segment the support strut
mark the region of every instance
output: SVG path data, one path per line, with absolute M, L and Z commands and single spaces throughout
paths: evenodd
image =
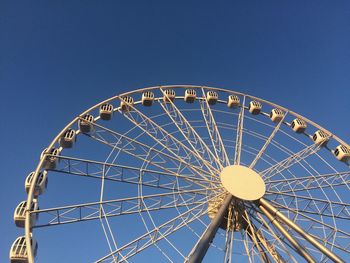
M 190 253 L 188 257 L 187 263 L 197 263 L 202 262 L 203 259 L 220 225 L 226 214 L 232 199 L 232 195 L 228 194 L 225 198 L 222 204 L 215 217 L 206 229 Z
M 288 218 L 282 213 L 276 209 L 273 205 L 263 198 L 262 197 L 259 201 L 262 206 L 271 213 L 274 218 L 276 215 L 279 219 L 291 228 L 300 235 L 311 244 L 322 252 L 322 253 L 335 262 L 340 263 L 345 262 L 335 254 L 316 240 L 316 239 L 306 232 L 295 223 Z
M 288 232 L 276 219 L 264 206 L 260 205 L 259 207 L 260 209 L 271 222 L 283 235 L 291 244 L 302 257 L 309 263 L 317 263 L 305 249 L 303 246 L 301 246 L 297 240 L 295 240 L 293 236 L 288 233 Z

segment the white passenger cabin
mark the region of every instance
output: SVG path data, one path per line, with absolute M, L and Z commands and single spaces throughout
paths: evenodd
M 83 118 L 79 120 L 78 124 L 79 128 L 82 133 L 88 133 L 92 130 L 93 126 L 94 119 L 93 115 L 87 114 L 86 114 L 82 117 Z
M 108 103 L 106 103 L 100 106 L 100 118 L 103 120 L 111 120 L 113 113 L 113 105 Z
M 185 92 L 185 94 L 184 101 L 188 103 L 193 103 L 195 101 L 196 97 L 196 91 L 193 89 L 187 89 Z
M 174 90 L 170 89 L 168 89 L 164 91 L 163 101 L 166 103 L 171 101 L 173 102 L 175 98 L 175 94 L 176 95 Z
M 132 107 L 134 103 L 134 101 L 133 97 L 129 96 L 126 96 L 121 98 L 120 106 L 122 111 L 129 111 Z
M 58 161 L 57 155 L 58 156 L 59 154 L 59 150 L 55 148 L 52 148 L 48 153 L 47 151 L 47 147 L 41 154 L 41 158 L 45 158 L 43 162 L 43 169 L 55 169 L 57 165 Z M 45 155 L 48 154 L 50 155 Z
M 149 91 L 147 91 L 143 93 L 142 96 L 142 104 L 145 106 L 152 106 L 154 98 L 154 93 Z
M 338 145 L 333 152 L 336 158 L 341 161 L 346 162 L 350 160 L 350 149 L 347 147 L 343 145 Z
M 304 120 L 297 118 L 293 120 L 290 126 L 294 132 L 298 133 L 302 133 L 306 130 L 307 126 L 306 122 Z
M 328 134 L 321 130 L 317 130 L 319 131 L 316 131 L 312 137 L 313 140 L 315 144 L 322 145 L 326 145 L 330 138 L 330 136 Z
M 238 96 L 234 95 L 230 95 L 228 98 L 227 106 L 230 108 L 235 108 L 239 107 L 240 103 L 240 100 Z
M 283 119 L 284 115 L 283 111 L 277 108 L 273 109 L 270 113 L 270 118 L 273 122 L 277 123 L 281 121 Z
M 59 143 L 62 148 L 72 148 L 73 145 L 76 140 L 76 134 L 75 130 L 69 128 L 63 135 L 59 140 Z
M 260 102 L 256 101 L 251 101 L 249 104 L 249 105 L 248 109 L 251 114 L 256 115 L 260 114 L 262 108 L 262 104 Z
M 23 228 L 25 225 L 26 209 L 27 201 L 21 201 L 17 206 L 14 212 L 14 221 L 17 227 L 19 227 Z M 38 214 L 31 214 L 31 226 L 34 226 L 38 218 Z M 36 199 L 33 199 L 33 200 L 30 211 L 31 210 L 32 211 L 38 210 L 38 204 Z
M 25 236 L 19 236 L 13 243 L 10 250 L 10 255 L 9 255 L 11 263 L 25 263 L 29 262 L 27 248 L 25 238 Z M 31 238 L 31 241 L 32 253 L 35 258 L 38 249 L 38 245 L 35 239 Z
M 207 94 L 206 99 L 209 105 L 215 105 L 217 103 L 218 97 L 218 93 L 214 91 L 208 91 Z
M 47 187 L 48 183 L 47 171 L 43 170 L 45 171 L 39 172 L 36 183 L 34 187 L 34 196 L 36 197 L 44 193 Z M 25 189 L 28 194 L 30 187 L 30 186 L 32 182 L 35 172 L 30 172 L 26 178 L 25 183 Z

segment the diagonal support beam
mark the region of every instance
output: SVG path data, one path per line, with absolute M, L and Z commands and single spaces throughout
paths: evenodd
M 339 257 L 327 248 L 320 243 L 313 237 L 307 233 L 305 231 L 279 211 L 271 204 L 266 200 L 266 199 L 262 198 L 259 200 L 260 206 L 261 204 L 260 209 L 262 207 L 270 213 L 271 213 L 273 217 L 275 216 L 277 217 L 296 232 L 300 235 L 306 240 L 319 250 L 325 255 L 329 258 L 335 262 L 345 262 Z
M 224 217 L 233 198 L 231 194 L 228 194 L 225 198 L 219 210 L 215 217 L 209 225 L 196 244 L 190 253 L 188 257 L 187 263 L 197 263 L 202 261 L 220 225 Z
M 291 244 L 302 257 L 304 257 L 307 262 L 312 263 L 316 263 L 316 262 L 309 254 L 304 248 L 303 246 L 298 243 L 276 219 L 273 214 L 270 213 L 264 206 L 260 205 L 259 206 L 259 207 L 262 212 L 271 222 L 285 237 Z
M 264 170 L 260 173 L 264 180 L 268 182 L 271 178 L 292 166 L 295 164 L 299 163 L 308 157 L 316 153 L 321 147 L 320 145 L 316 144 L 312 144 L 303 149 L 302 150 L 291 155 L 285 159 L 268 168 Z

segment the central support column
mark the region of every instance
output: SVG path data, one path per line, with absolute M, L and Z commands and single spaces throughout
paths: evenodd
M 220 225 L 228 209 L 232 199 L 233 198 L 231 194 L 228 194 L 225 198 L 222 204 L 215 217 L 209 225 L 192 250 L 189 256 L 189 259 L 185 262 L 190 263 L 198 263 L 202 261 Z

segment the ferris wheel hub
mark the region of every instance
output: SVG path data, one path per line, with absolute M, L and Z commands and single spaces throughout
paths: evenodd
M 224 188 L 235 197 L 247 201 L 254 201 L 259 199 L 264 196 L 266 189 L 265 183 L 263 179 L 262 179 L 260 175 L 250 168 L 240 165 L 232 165 L 224 168 L 220 175 L 221 182 Z

